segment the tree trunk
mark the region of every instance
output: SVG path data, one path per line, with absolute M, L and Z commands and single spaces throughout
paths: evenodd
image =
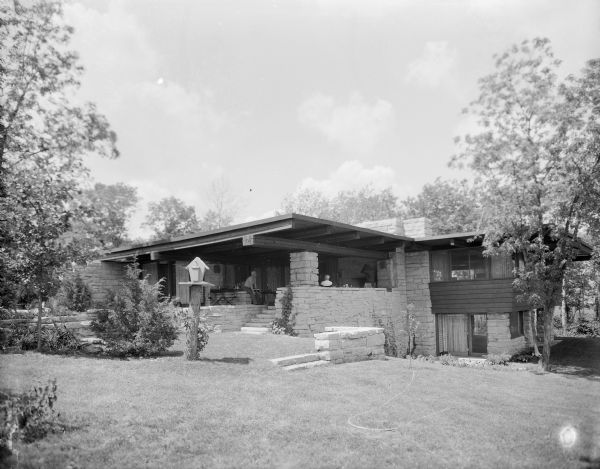
M 562 335 L 566 335 L 567 331 L 568 315 L 567 309 L 566 296 L 565 279 L 563 277 L 562 288 L 562 292 L 561 313 L 561 317 Z
M 42 325 L 43 307 L 42 296 L 41 292 L 39 293 L 38 294 L 38 307 L 37 330 L 37 351 L 41 353 L 42 347 Z
M 541 355 L 538 348 L 537 343 L 537 310 L 534 309 L 529 312 L 529 321 L 530 325 L 531 339 L 534 351 L 534 356 L 538 357 Z
M 544 328 L 543 345 L 541 366 L 544 371 L 550 371 L 550 352 L 551 342 L 553 330 L 553 304 L 546 304 L 544 310 L 544 322 L 543 326 Z
M 600 298 L 599 296 L 595 296 L 594 308 L 595 310 L 595 318 L 596 320 L 600 320 Z

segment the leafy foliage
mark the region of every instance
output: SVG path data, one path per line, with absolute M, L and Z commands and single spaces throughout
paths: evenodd
M 390 188 L 377 192 L 370 186 L 366 186 L 360 189 L 349 191 L 342 191 L 333 197 L 328 197 L 322 192 L 310 189 L 305 189 L 295 194 L 289 195 L 283 201 L 280 213 L 295 213 L 338 221 L 350 224 L 394 217 L 398 214 L 397 199 Z
M 486 357 L 486 364 L 489 365 L 500 365 L 507 366 L 511 359 L 511 355 L 504 353 L 500 353 L 502 354 L 488 354 Z
M 126 275 L 123 283 L 117 291 L 111 293 L 108 305 L 109 310 L 108 314 L 98 315 L 98 320 L 92 322 L 92 329 L 101 335 L 104 340 L 108 343 L 109 353 L 119 356 L 131 355 L 136 356 L 146 356 L 155 355 L 169 348 L 173 343 L 176 337 L 176 329 L 173 323 L 174 309 L 160 292 L 160 281 L 153 285 L 149 284 L 147 278 L 140 279 L 141 270 L 136 264 L 127 266 Z
M 83 261 L 98 255 L 103 250 L 115 248 L 128 241 L 126 224 L 138 202 L 137 189 L 123 183 L 118 183 L 110 185 L 97 183 L 91 188 L 83 189 L 75 198 L 74 203 L 78 209 L 78 217 L 72 222 L 69 237 L 77 248 L 78 260 Z
M 401 202 L 403 218 L 427 217 L 432 222 L 432 229 L 435 234 L 441 234 L 474 231 L 478 229 L 481 217 L 481 204 L 479 200 L 479 191 L 465 180 L 457 181 L 437 178 L 434 183 L 426 184 L 416 197 L 408 197 Z
M 3 52 L 0 74 L 0 197 L 0 280 L 35 291 L 42 315 L 41 303 L 56 292 L 59 274 L 65 262 L 75 256 L 76 246 L 64 235 L 70 230 L 72 220 L 78 216 L 78 209 L 72 201 L 87 170 L 83 164 L 83 157 L 91 153 L 116 158 L 115 137 L 103 115 L 99 114 L 92 103 L 78 103 L 74 97 L 82 70 L 76 53 L 68 49 L 73 29 L 62 21 L 62 2 L 37 0 L 24 3 L 17 1 L 0 3 L 0 42 Z
M 58 296 L 59 304 L 72 311 L 83 312 L 91 307 L 91 291 L 78 272 L 64 277 L 62 281 Z
M 282 306 L 282 310 L 281 317 L 274 320 L 271 325 L 271 333 L 278 334 L 293 336 L 297 335 L 293 328 L 294 324 L 293 315 L 293 294 L 292 289 L 289 285 L 279 300 Z
M 194 356 L 192 340 L 193 341 L 192 332 L 194 319 L 187 308 L 181 308 L 179 314 L 180 319 L 186 332 L 186 344 L 185 355 L 188 360 L 199 360 L 199 353 L 207 346 L 209 339 L 209 334 L 212 330 L 212 328 L 202 322 L 198 322 L 197 328 L 196 347 L 196 351 Z
M 401 348 L 394 324 L 389 316 L 385 318 L 385 323 L 382 318 L 375 318 L 375 323 L 378 327 L 382 327 L 384 330 L 384 352 L 386 356 L 395 357 L 399 357 L 403 356 L 401 352 Z
M 7 449 L 10 453 L 13 449 L 13 440 L 21 440 L 28 443 L 44 438 L 49 433 L 62 429 L 59 420 L 59 414 L 55 412 L 54 405 L 57 399 L 56 390 L 56 380 L 51 380 L 47 385 L 35 387 L 29 391 L 19 395 L 11 396 L 0 394 L 0 421 L 3 425 L 0 429 L 0 448 Z
M 41 349 L 47 351 L 61 353 L 68 353 L 79 349 L 79 341 L 75 335 L 64 325 L 60 326 L 55 324 L 54 327 L 43 327 L 41 335 Z M 36 328 L 22 323 L 12 323 L 8 329 L 5 337 L 2 342 L 2 347 L 17 347 L 23 350 L 33 350 L 37 348 L 37 333 Z
M 600 60 L 589 61 L 580 78 L 571 77 L 561 84 L 556 73 L 559 61 L 555 59 L 548 39 L 537 39 L 525 41 L 496 57 L 496 71 L 480 80 L 480 95 L 465 111 L 478 119 L 479 132 L 457 140 L 460 146 L 453 163 L 466 163 L 480 178 L 483 204 L 486 208 L 484 220 L 486 254 L 491 255 L 501 254 L 513 256 L 518 262 L 515 284 L 530 307 L 544 309 L 544 332 L 543 365 L 547 370 L 550 365 L 550 340 L 552 332 L 552 312 L 561 295 L 564 273 L 576 256 L 582 230 L 597 230 L 600 201 L 600 109 L 594 102 L 600 91 Z
M 182 201 L 173 196 L 161 199 L 159 202 L 151 202 L 148 206 L 149 210 L 144 225 L 150 227 L 154 232 L 153 239 L 168 239 L 190 233 L 199 230 L 199 226 L 194 207 L 187 205 Z

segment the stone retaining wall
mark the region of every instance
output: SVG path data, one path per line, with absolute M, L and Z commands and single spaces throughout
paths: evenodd
M 238 305 L 234 306 L 226 305 L 221 305 L 206 307 L 201 307 L 202 314 L 206 314 L 206 324 L 213 326 L 218 331 L 224 332 L 239 331 L 241 328 L 249 319 L 263 310 L 265 306 L 248 304 L 246 305 Z
M 326 326 L 341 325 L 368 327 L 375 324 L 374 318 L 400 318 L 403 312 L 399 310 L 402 300 L 401 292 L 392 290 L 391 292 L 381 288 L 363 288 L 315 287 L 304 286 L 300 287 L 291 287 L 293 296 L 292 303 L 292 316 L 294 320 L 294 330 L 302 337 L 311 337 L 316 333 L 324 332 Z M 278 288 L 275 304 L 277 316 L 281 317 L 281 300 L 288 288 Z
M 323 332 L 314 335 L 315 339 L 315 350 L 320 353 L 319 355 L 322 360 L 330 361 L 334 364 L 384 358 L 384 344 L 385 340 L 383 328 L 367 327 L 325 327 Z
M 125 276 L 125 267 L 122 263 L 93 261 L 85 266 L 77 266 L 76 270 L 89 288 L 92 296 L 92 303 L 96 306 L 102 306 L 108 299 L 108 295 L 109 291 L 117 289 L 122 283 Z
M 512 355 L 520 351 L 527 349 L 530 343 L 528 339 L 530 335 L 530 329 L 528 326 L 528 313 L 524 313 L 524 329 L 525 335 L 511 339 L 510 326 L 510 317 L 509 313 L 503 313 L 499 314 L 487 314 L 487 327 L 488 341 L 487 350 L 488 354 L 499 354 L 506 353 Z

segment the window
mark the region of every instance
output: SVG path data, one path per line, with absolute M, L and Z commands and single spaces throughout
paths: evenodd
M 523 318 L 524 314 L 522 310 L 517 312 L 510 312 L 510 327 L 511 339 L 523 336 L 524 334 Z
M 507 256 L 501 256 L 483 257 L 483 249 L 470 248 L 472 249 L 455 249 L 435 251 L 431 251 L 431 282 L 499 279 L 512 278 L 513 274 L 513 262 L 511 258 Z

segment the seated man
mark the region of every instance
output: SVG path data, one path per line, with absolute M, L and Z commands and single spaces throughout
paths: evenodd
M 330 276 L 329 274 L 325 274 L 324 279 L 320 284 L 323 287 L 330 287 L 334 284 L 330 281 Z
M 258 304 L 258 296 L 256 293 L 258 289 L 256 287 L 256 271 L 252 270 L 250 275 L 245 281 L 243 289 L 249 293 L 251 300 L 251 304 Z

